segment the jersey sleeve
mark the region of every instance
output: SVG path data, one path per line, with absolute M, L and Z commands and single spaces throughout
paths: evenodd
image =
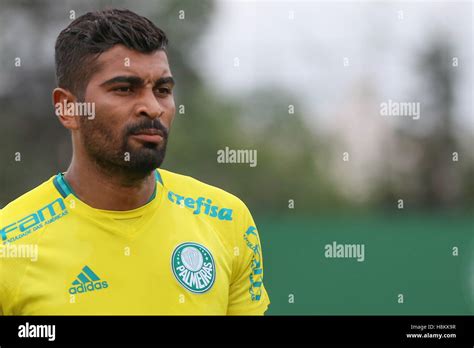
M 247 207 L 244 204 L 243 218 L 240 224 L 236 225 L 236 248 L 234 248 L 234 253 L 235 261 L 233 269 L 233 276 L 229 292 L 228 315 L 263 315 L 270 303 L 269 297 L 264 286 L 263 279 L 264 274 L 263 269 L 263 257 L 261 244 L 258 231 L 254 221 Z
M 1 235 L 0 236 L 0 250 L 0 263 L 0 316 L 4 316 L 4 311 L 3 307 L 5 306 L 6 297 L 5 290 L 5 280 L 4 269 L 3 254 L 4 244 L 3 246 Z M 0 208 L 0 232 L 4 227 L 2 211 Z
M 3 244 L 3 240 L 2 236 L 5 226 L 6 219 L 4 210 L 0 210 L 0 316 L 8 315 L 12 315 L 12 308 L 13 304 L 12 299 L 14 294 L 18 288 L 19 282 L 25 270 L 25 258 L 17 257 L 11 257 L 9 254 L 7 249 L 9 244 Z
M 4 292 L 2 280 L 3 279 L 2 274 L 2 261 L 0 257 L 0 316 L 3 316 L 3 305 L 5 300 L 4 297 L 5 297 Z M 0 248 L 2 248 L 2 245 L 0 245 Z
M 2 269 L 3 267 L 2 260 L 0 257 L 0 316 L 4 316 L 4 312 L 3 308 L 5 304 L 6 299 L 5 298 L 5 291 L 3 281 L 4 277 L 3 276 Z M 4 245 L 0 245 L 0 248 L 4 247 L 2 246 Z

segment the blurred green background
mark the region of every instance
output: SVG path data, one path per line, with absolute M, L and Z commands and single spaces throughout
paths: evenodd
M 54 40 L 70 20 L 71 10 L 76 17 L 88 11 L 112 7 L 128 8 L 151 19 L 168 34 L 170 41 L 169 60 L 177 84 L 175 98 L 177 107 L 184 106 L 184 114 L 177 113 L 163 168 L 191 176 L 224 189 L 240 197 L 252 211 L 262 239 L 265 270 L 264 281 L 272 302 L 267 314 L 474 314 L 474 136 L 472 100 L 472 3 L 317 2 L 159 1 L 26 1 L 0 0 L 0 74 L 1 138 L 0 207 L 67 167 L 71 156 L 70 137 L 55 118 L 50 96 L 54 86 Z M 421 102 L 421 120 L 409 118 L 384 118 L 379 111 L 380 102 L 390 100 Z M 324 246 L 333 242 L 365 244 L 365 261 L 325 258 Z M 257 149 L 259 165 L 216 163 L 218 149 Z M 15 57 L 21 57 L 21 67 L 14 67 Z M 350 154 L 350 161 L 343 161 L 344 151 Z M 16 153 L 21 153 L 21 161 L 15 161 Z M 397 207 L 403 198 L 403 210 Z M 401 293 L 405 302 L 397 302 Z

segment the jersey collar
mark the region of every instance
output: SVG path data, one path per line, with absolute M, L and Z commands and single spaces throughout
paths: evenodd
M 77 197 L 73 190 L 64 177 L 64 173 L 60 172 L 53 178 L 53 183 L 55 187 L 64 199 L 65 198 L 71 194 L 76 197 Z M 155 186 L 154 190 L 147 203 L 151 202 L 156 196 L 157 188 L 156 182 L 158 182 L 162 185 L 163 185 L 163 181 L 161 176 L 157 168 L 154 172 L 155 178 Z

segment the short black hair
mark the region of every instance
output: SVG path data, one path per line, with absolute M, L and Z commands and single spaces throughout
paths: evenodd
M 57 85 L 72 92 L 79 99 L 83 99 L 86 87 L 90 78 L 97 69 L 93 62 L 102 53 L 108 50 L 117 44 L 121 44 L 130 49 L 145 53 L 151 53 L 157 50 L 162 50 L 166 52 L 168 41 L 167 37 L 163 30 L 154 25 L 150 20 L 127 9 L 108 9 L 100 11 L 89 12 L 75 19 L 68 27 L 61 31 L 56 41 L 55 48 L 55 60 Z

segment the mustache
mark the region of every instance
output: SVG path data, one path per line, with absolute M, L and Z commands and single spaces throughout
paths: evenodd
M 125 129 L 126 135 L 131 135 L 136 134 L 142 131 L 152 129 L 158 130 L 162 133 L 164 138 L 167 139 L 169 133 L 169 129 L 164 126 L 159 120 L 156 119 L 152 120 L 145 120 L 135 125 L 131 125 L 127 126 L 126 131 Z

